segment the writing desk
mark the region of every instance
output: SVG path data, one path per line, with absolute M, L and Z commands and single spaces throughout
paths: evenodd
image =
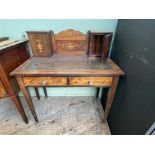
M 87 35 L 73 29 L 69 29 L 56 34 L 52 31 L 27 31 L 33 55 L 33 57 L 29 59 L 13 71 L 11 73 L 12 76 L 15 76 L 19 84 L 21 90 L 33 115 L 36 122 L 38 122 L 37 114 L 36 114 L 34 106 L 29 93 L 27 87 L 33 86 L 39 99 L 39 95 L 38 88 L 39 86 L 43 87 L 46 96 L 47 96 L 46 87 L 94 87 L 98 88 L 98 93 L 100 87 L 109 87 L 105 109 L 104 116 L 104 121 L 106 121 L 110 110 L 115 93 L 118 81 L 120 76 L 125 73 L 110 59 L 108 57 L 112 36 L 112 32 L 101 32 L 89 31 Z
M 17 80 L 29 107 L 36 122 L 38 122 L 37 114 L 36 114 L 34 106 L 29 93 L 27 87 L 31 86 L 36 87 L 40 86 L 61 87 L 83 87 L 81 86 L 88 87 L 108 87 L 109 89 L 106 104 L 104 115 L 104 121 L 106 121 L 115 93 L 119 77 L 119 76 L 124 74 L 122 70 L 110 59 L 101 60 L 101 58 L 84 56 L 72 56 L 57 54 L 53 54 L 53 57 L 33 57 L 29 59 L 11 73 L 11 75 L 16 76 Z

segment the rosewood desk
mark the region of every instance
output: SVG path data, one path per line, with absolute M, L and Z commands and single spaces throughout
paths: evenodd
M 63 87 L 77 87 L 82 86 L 95 87 L 99 88 L 100 87 L 109 87 L 105 110 L 104 115 L 104 121 L 106 121 L 108 116 L 109 111 L 114 97 L 117 85 L 119 78 L 119 76 L 124 74 L 122 70 L 110 59 L 101 60 L 101 58 L 97 58 L 85 56 L 70 56 L 53 54 L 53 57 L 33 57 L 29 59 L 11 73 L 12 76 L 16 76 L 17 80 L 31 111 L 34 118 L 37 123 L 38 121 L 37 114 L 36 114 L 34 106 L 29 93 L 27 87 L 32 86 L 36 87 L 37 86 Z
M 39 93 L 37 87 L 42 86 L 44 89 L 45 94 L 47 97 L 46 87 L 83 87 L 95 87 L 99 89 L 101 87 L 109 87 L 104 115 L 104 121 L 106 121 L 110 110 L 115 93 L 118 81 L 120 76 L 125 73 L 110 59 L 108 57 L 112 36 L 112 32 L 101 32 L 89 31 L 86 35 L 78 31 L 70 29 L 57 33 L 55 35 L 53 31 L 31 31 L 27 32 L 29 39 L 33 55 L 33 57 L 29 59 L 13 71 L 12 70 L 11 75 L 16 77 L 20 87 L 33 115 L 36 122 L 38 122 L 37 115 L 29 93 L 27 87 L 31 86 L 35 87 L 36 93 L 39 100 Z

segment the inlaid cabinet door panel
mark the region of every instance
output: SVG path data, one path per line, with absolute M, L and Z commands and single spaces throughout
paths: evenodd
M 33 56 L 39 56 L 44 57 L 51 56 L 52 54 L 52 32 L 50 31 L 29 31 L 27 32 L 30 43 L 31 48 L 32 50 Z
M 7 95 L 7 94 L 1 81 L 0 82 L 0 98 L 8 96 Z

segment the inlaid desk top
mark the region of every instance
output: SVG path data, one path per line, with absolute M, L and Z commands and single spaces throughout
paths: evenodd
M 61 55 L 53 54 L 53 56 L 51 57 L 33 57 L 29 59 L 11 73 L 11 75 L 21 76 L 34 75 L 38 76 L 39 75 L 64 76 L 82 76 L 108 76 L 117 76 L 122 75 L 125 73 L 110 59 L 101 60 L 101 58 L 90 57 L 86 56 L 73 56 Z

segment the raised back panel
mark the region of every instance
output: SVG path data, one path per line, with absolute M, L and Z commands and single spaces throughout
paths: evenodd
M 72 29 L 67 29 L 69 30 L 63 31 L 61 32 L 55 35 L 54 34 L 53 42 L 53 46 L 55 53 L 62 54 L 80 55 L 86 55 L 87 53 L 88 45 L 87 47 L 88 43 L 87 35 L 85 35 L 78 31 L 76 31 Z
M 52 54 L 52 44 L 51 40 L 52 36 L 52 32 L 50 31 L 29 31 L 27 32 L 30 43 L 31 48 L 32 50 L 33 56 L 46 57 L 51 56 Z

